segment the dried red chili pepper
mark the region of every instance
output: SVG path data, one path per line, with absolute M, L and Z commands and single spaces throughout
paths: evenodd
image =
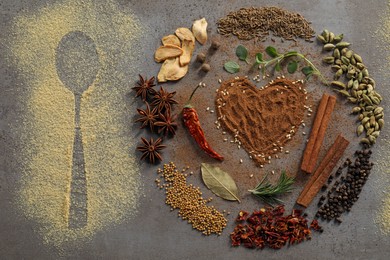
M 182 113 L 185 126 L 187 127 L 191 135 L 195 140 L 201 148 L 204 151 L 211 157 L 221 161 L 224 159 L 223 157 L 213 150 L 207 141 L 205 137 L 204 132 L 200 124 L 200 123 L 197 112 L 190 103 L 193 96 L 196 91 L 200 86 L 199 84 L 194 90 L 191 95 L 187 103 L 184 107 Z

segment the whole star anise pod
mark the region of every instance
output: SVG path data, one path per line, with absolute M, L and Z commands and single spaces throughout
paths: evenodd
M 139 80 L 137 83 L 138 86 L 133 87 L 132 90 L 133 88 L 136 92 L 136 97 L 141 96 L 142 100 L 145 101 L 149 97 L 153 97 L 156 93 L 156 92 L 153 88 L 155 85 L 155 77 L 153 77 L 148 80 L 146 78 L 144 79 L 140 74 L 139 76 Z
M 145 110 L 137 108 L 137 112 L 142 116 L 135 120 L 135 122 L 142 122 L 141 129 L 147 127 L 148 125 L 150 129 L 153 133 L 154 129 L 154 124 L 159 116 L 157 112 L 157 108 L 156 107 L 151 110 L 149 105 L 150 104 L 146 103 L 146 108 Z
M 171 105 L 175 104 L 179 104 L 178 103 L 177 101 L 173 99 L 173 97 L 176 93 L 176 91 L 172 92 L 165 91 L 161 86 L 160 89 L 160 90 L 155 93 L 151 106 L 156 107 L 157 107 L 159 112 L 163 111 L 165 109 L 166 111 L 170 111 L 171 109 Z
M 150 163 L 154 164 L 157 158 L 160 161 L 162 161 L 162 157 L 159 151 L 163 149 L 167 146 L 163 145 L 162 144 L 162 140 L 163 141 L 161 137 L 155 140 L 155 142 L 153 138 L 150 138 L 150 141 L 147 141 L 145 138 L 141 137 L 142 145 L 138 146 L 137 149 L 143 153 L 140 159 L 140 160 L 147 159 Z
M 164 132 L 163 133 L 166 137 L 169 133 L 170 134 L 173 136 L 175 135 L 175 131 L 177 127 L 177 123 L 175 121 L 177 117 L 177 115 L 171 116 L 170 112 L 168 111 L 167 110 L 164 114 L 160 113 L 159 115 L 159 119 L 158 121 L 154 123 L 154 125 L 160 127 L 158 131 L 158 133 Z

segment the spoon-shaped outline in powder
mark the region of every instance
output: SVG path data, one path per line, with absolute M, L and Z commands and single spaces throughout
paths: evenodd
M 75 130 L 72 160 L 72 169 L 70 191 L 70 199 L 68 225 L 69 228 L 84 228 L 87 224 L 87 184 L 82 136 L 80 125 L 80 114 L 82 94 L 89 88 L 95 80 L 99 69 L 99 59 L 96 46 L 92 38 L 80 31 L 73 31 L 63 36 L 56 49 L 56 62 L 57 74 L 64 85 L 74 94 L 75 104 Z

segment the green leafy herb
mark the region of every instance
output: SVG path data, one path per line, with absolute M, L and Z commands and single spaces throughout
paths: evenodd
M 297 70 L 298 66 L 298 62 L 294 60 L 295 61 L 290 61 L 287 66 L 287 71 L 291 74 L 292 74 Z
M 247 61 L 248 55 L 248 51 L 243 45 L 239 45 L 236 49 L 236 54 L 239 59 L 248 63 L 248 59 Z
M 289 51 L 283 54 L 278 53 L 274 46 L 269 46 L 265 49 L 266 53 L 273 59 L 267 60 L 263 60 L 263 57 L 261 53 L 256 54 L 256 60 L 253 66 L 254 67 L 258 65 L 264 76 L 266 72 L 266 68 L 274 65 L 275 71 L 280 71 L 281 67 L 282 61 L 289 58 L 294 57 L 304 61 L 308 65 L 302 69 L 302 73 L 305 75 L 307 80 L 313 75 L 318 75 L 324 84 L 329 85 L 329 83 L 323 76 L 320 72 L 309 59 L 308 59 L 302 54 L 296 51 Z M 298 64 L 299 60 L 295 60 L 288 63 L 287 69 L 289 73 L 294 73 L 298 68 Z
M 262 62 L 263 62 L 263 57 L 262 53 L 257 53 L 256 56 L 256 63 L 259 64 Z
M 202 162 L 201 166 L 202 178 L 205 184 L 213 193 L 222 198 L 227 200 L 236 201 L 240 202 L 238 195 L 238 190 L 236 184 L 230 175 L 219 168 Z
M 235 62 L 233 61 L 229 61 L 224 64 L 225 71 L 226 70 L 228 72 L 233 74 L 238 72 L 240 70 L 240 66 Z
M 268 175 L 266 175 L 263 179 L 253 190 L 249 190 L 251 193 L 266 203 L 270 205 L 278 204 L 282 204 L 284 202 L 282 201 L 275 196 L 277 196 L 284 193 L 291 192 L 292 190 L 292 185 L 294 182 L 294 178 L 292 177 L 288 177 L 285 172 L 286 171 L 282 171 L 282 173 L 276 185 L 273 185 L 268 182 L 264 182 Z
M 279 72 L 280 71 L 282 70 L 280 62 L 276 63 L 275 67 L 275 71 Z
M 266 52 L 270 57 L 275 58 L 279 56 L 278 52 L 277 52 L 276 48 L 275 48 L 272 46 L 268 46 L 265 50 Z

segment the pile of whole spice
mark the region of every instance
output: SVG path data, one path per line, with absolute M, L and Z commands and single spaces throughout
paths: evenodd
M 370 174 L 373 164 L 370 160 L 371 152 L 366 146 L 363 150 L 357 150 L 355 153 L 356 158 L 353 163 L 348 157 L 341 168 L 340 166 L 335 174 L 337 178 L 342 174 L 343 168 L 347 168 L 347 173 L 340 177 L 340 179 L 335 181 L 330 189 L 328 189 L 327 196 L 321 196 L 318 205 L 320 207 L 315 217 L 319 217 L 329 220 L 334 219 L 341 223 L 342 221 L 340 218 L 341 214 L 347 211 L 350 211 L 352 206 L 358 199 L 360 193 Z M 331 175 L 328 180 L 328 184 L 332 183 L 335 177 Z M 322 190 L 327 190 L 328 186 L 326 183 Z
M 351 113 L 359 114 L 358 118 L 360 122 L 356 130 L 357 135 L 360 136 L 365 132 L 366 136 L 361 139 L 361 143 L 371 145 L 375 144 L 385 123 L 384 118 L 384 109 L 380 104 L 382 100 L 382 96 L 376 91 L 376 82 L 370 75 L 366 65 L 363 62 L 362 57 L 352 50 L 349 42 L 343 41 L 343 33 L 337 36 L 325 29 L 317 38 L 324 45 L 322 50 L 332 52 L 332 56 L 325 57 L 323 60 L 324 63 L 331 65 L 332 70 L 335 72 L 334 77 L 335 80 L 331 82 L 332 86 L 351 103 L 356 104 Z M 338 80 L 344 75 L 347 83 Z
M 225 227 L 226 227 L 227 221 L 223 214 L 213 207 L 206 204 L 211 201 L 211 198 L 207 200 L 202 197 L 202 193 L 199 188 L 194 187 L 192 184 L 188 185 L 186 181 L 187 174 L 180 173 L 173 162 L 168 163 L 170 164 L 164 164 L 163 169 L 159 169 L 158 172 L 165 183 L 161 183 L 161 179 L 156 179 L 156 185 L 162 189 L 165 188 L 166 194 L 166 204 L 171 206 L 171 210 L 179 209 L 178 215 L 192 225 L 194 229 L 201 231 L 205 235 L 209 235 L 213 233 L 220 235 Z
M 177 92 L 169 92 L 160 87 L 160 91 L 156 91 L 153 87 L 155 86 L 155 78 L 153 77 L 149 79 L 143 77 L 139 74 L 139 80 L 133 89 L 136 93 L 136 97 L 140 97 L 147 107 L 144 109 L 138 108 L 137 111 L 139 115 L 135 122 L 141 122 L 141 128 L 147 128 L 154 134 L 156 127 L 159 134 L 174 136 L 177 125 L 175 121 L 177 116 L 172 114 L 172 106 L 178 102 L 172 98 Z M 155 140 L 151 137 L 149 141 L 143 137 L 141 139 L 142 144 L 136 148 L 138 151 L 142 152 L 141 160 L 146 159 L 153 164 L 158 161 L 163 161 L 160 152 L 166 146 L 162 145 L 163 139 L 160 137 Z
M 217 23 L 218 27 L 218 32 L 222 35 L 234 35 L 243 40 L 249 40 L 255 38 L 264 38 L 269 35 L 269 30 L 276 36 L 282 37 L 286 40 L 295 40 L 295 38 L 302 38 L 308 41 L 314 36 L 314 31 L 310 24 L 302 15 L 276 7 L 264 7 L 258 8 L 252 7 L 250 8 L 242 8 L 237 11 L 229 13 L 226 17 L 219 19 Z
M 235 136 L 231 142 L 237 144 L 239 149 L 242 146 L 249 154 L 250 158 L 256 162 L 262 167 L 272 159 L 279 158 L 278 153 L 285 152 L 283 147 L 296 133 L 303 122 L 305 111 L 308 107 L 305 105 L 307 93 L 301 80 L 291 81 L 280 77 L 261 88 L 258 88 L 247 79 L 242 77 L 236 77 L 236 78 L 223 82 L 219 88 L 216 97 L 216 105 L 218 114 L 217 129 L 221 126 Z
M 285 211 L 284 206 L 279 206 L 274 208 L 261 209 L 254 212 L 249 216 L 248 212 L 240 211 L 236 221 L 239 222 L 247 221 L 247 224 L 238 224 L 230 236 L 232 242 L 232 246 L 237 246 L 242 245 L 247 248 L 255 248 L 262 249 L 265 247 L 276 249 L 280 249 L 287 244 L 297 244 L 311 239 L 311 229 L 321 232 L 323 231 L 316 220 L 314 219 L 309 228 L 308 221 L 305 214 L 301 215 L 301 210 L 293 210 L 292 215 L 283 216 Z

